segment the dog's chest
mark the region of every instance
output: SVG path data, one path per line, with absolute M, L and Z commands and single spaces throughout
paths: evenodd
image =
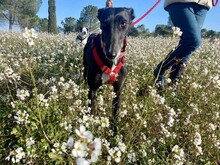
M 101 76 L 102 80 L 102 84 L 103 84 L 107 83 L 110 79 L 110 75 L 104 72 L 102 74 L 102 78 Z M 116 67 L 116 65 L 113 64 L 111 68 L 112 72 Z M 114 75 L 117 77 L 118 75 L 119 74 Z
M 86 45 L 87 41 L 87 38 L 84 39 L 80 42 L 84 45 Z

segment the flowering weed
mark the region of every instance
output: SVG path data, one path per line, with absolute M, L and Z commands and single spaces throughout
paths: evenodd
M 150 37 L 145 39 L 139 38 L 129 38 L 129 43 L 127 51 L 127 62 L 128 74 L 122 96 L 122 100 L 118 116 L 118 134 L 114 138 L 111 123 L 111 103 L 114 95 L 110 86 L 105 85 L 98 91 L 96 113 L 90 114 L 87 96 L 88 88 L 83 79 L 82 54 L 82 47 L 73 44 L 76 34 L 62 35 L 37 34 L 32 30 L 25 29 L 24 34 L 16 32 L 0 32 L 0 136 L 0 164 L 100 164 L 186 164 L 216 164 L 220 159 L 220 111 L 220 96 L 219 92 L 220 86 L 220 61 L 219 54 L 220 48 L 219 41 L 212 45 L 208 40 L 204 40 L 202 47 L 194 53 L 188 66 L 184 77 L 178 86 L 167 87 L 166 91 L 159 95 L 156 91 L 152 72 L 158 62 L 170 51 L 177 43 L 171 38 Z M 177 35 L 182 35 L 178 29 L 174 29 Z

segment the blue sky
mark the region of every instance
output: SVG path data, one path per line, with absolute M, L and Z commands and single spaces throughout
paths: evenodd
M 61 21 L 65 19 L 67 17 L 73 17 L 77 19 L 80 17 L 80 13 L 84 7 L 88 6 L 89 5 L 97 6 L 99 8 L 105 7 L 105 4 L 106 0 L 56 0 L 57 16 L 57 23 L 60 27 L 61 25 Z M 148 10 L 158 1 L 156 0 L 113 0 L 113 6 L 116 7 L 132 7 L 134 10 L 136 18 L 135 17 L 134 21 L 138 19 L 140 17 Z M 164 10 L 163 6 L 164 0 L 161 0 L 160 4 L 147 16 L 138 24 L 135 25 L 143 24 L 152 32 L 157 24 L 167 24 L 168 18 L 168 13 Z M 213 7 L 208 13 L 203 28 L 210 30 L 220 31 L 220 2 L 217 7 Z M 42 0 L 43 2 L 41 7 L 37 15 L 41 18 L 48 18 L 48 0 Z
M 88 6 L 89 5 L 97 6 L 99 8 L 105 7 L 105 4 L 106 0 L 56 0 L 57 16 L 57 22 L 59 26 L 61 22 L 64 18 L 69 17 L 73 17 L 77 19 L 80 17 L 80 13 L 84 7 Z M 136 17 L 134 21 L 138 19 L 140 17 L 148 10 L 158 1 L 156 0 L 113 0 L 113 6 L 116 7 L 132 7 L 134 10 Z M 164 10 L 163 5 L 164 1 L 162 0 L 158 6 L 147 16 L 138 24 L 136 25 L 143 24 L 151 31 L 153 31 L 154 30 L 156 25 L 159 24 L 167 24 L 168 18 L 168 13 Z M 209 11 L 203 27 L 209 30 L 211 30 L 220 31 L 220 4 L 216 7 L 214 7 Z M 48 0 L 43 0 L 42 6 L 41 7 L 37 15 L 41 18 L 47 18 L 48 16 Z

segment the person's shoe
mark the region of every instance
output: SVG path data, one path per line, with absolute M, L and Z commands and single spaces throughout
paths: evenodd
M 154 71 L 154 76 L 156 81 L 156 85 L 159 91 L 160 90 L 164 90 L 164 77 L 166 70 L 167 70 L 177 63 L 178 59 L 177 61 L 176 57 L 172 57 L 171 55 L 172 51 L 171 51 L 164 60 L 165 61 L 162 61 L 159 63 Z
M 160 91 L 164 90 L 164 75 L 160 75 L 160 69 L 157 67 L 154 71 L 154 77 L 156 81 L 156 86 L 159 92 Z
M 156 82 L 156 86 L 158 91 L 163 91 L 164 89 L 164 79 L 160 79 L 162 80 L 157 80 Z
M 186 68 L 186 63 L 180 63 L 176 65 L 174 65 L 172 66 L 170 74 L 171 84 L 176 84 L 174 83 L 179 82 L 180 79 L 184 72 Z

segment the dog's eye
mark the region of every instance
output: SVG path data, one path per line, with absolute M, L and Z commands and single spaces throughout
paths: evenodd
M 127 22 L 126 21 L 122 21 L 120 26 L 123 28 L 126 28 L 127 24 Z

